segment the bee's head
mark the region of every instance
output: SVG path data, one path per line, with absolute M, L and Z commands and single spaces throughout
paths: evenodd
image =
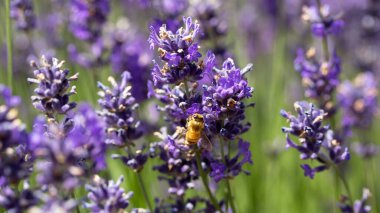
M 196 113 L 192 115 L 192 119 L 199 122 L 203 122 L 204 121 L 203 116 L 203 115 Z

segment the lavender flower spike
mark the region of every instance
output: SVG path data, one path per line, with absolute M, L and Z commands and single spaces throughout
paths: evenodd
M 330 116 L 334 110 L 334 107 L 332 103 L 332 95 L 336 88 L 339 84 L 339 77 L 341 70 L 341 65 L 340 58 L 334 53 L 331 58 L 328 62 L 324 62 L 320 63 L 316 56 L 316 52 L 315 48 L 310 48 L 306 53 L 303 49 L 299 49 L 297 53 L 297 57 L 294 62 L 294 66 L 296 71 L 301 75 L 303 85 L 305 88 L 305 96 L 309 98 L 315 99 L 318 103 L 319 107 L 328 112 Z
M 121 212 L 126 209 L 129 205 L 129 199 L 133 196 L 133 192 L 125 193 L 122 187 L 120 186 L 123 181 L 123 177 L 121 176 L 116 183 L 112 180 L 107 182 L 102 179 L 98 176 L 95 176 L 94 181 L 94 185 L 86 185 L 86 188 L 89 192 L 87 196 L 89 202 L 84 202 L 84 208 L 88 209 L 92 212 L 107 213 L 116 213 Z
M 0 187 L 12 184 L 18 184 L 20 181 L 29 176 L 32 170 L 31 157 L 29 150 L 29 137 L 25 129 L 25 126 L 18 117 L 18 111 L 16 107 L 21 103 L 21 97 L 13 96 L 10 89 L 0 84 Z
M 283 110 L 281 111 L 281 115 L 286 118 L 289 123 L 289 127 L 283 127 L 282 130 L 286 134 L 287 142 L 287 147 L 296 148 L 301 154 L 301 159 L 316 159 L 323 142 L 325 135 L 329 129 L 328 125 L 323 126 L 322 123 L 323 120 L 326 115 L 324 111 L 316 108 L 313 105 L 306 102 L 297 102 L 293 105 L 298 115 L 297 117 Z M 290 139 L 289 135 L 293 135 L 299 138 L 300 145 L 298 145 Z
M 323 125 L 324 118 L 327 114 L 322 110 L 315 108 L 312 104 L 305 102 L 295 102 L 294 107 L 299 116 L 295 116 L 283 110 L 281 111 L 281 115 L 289 121 L 291 127 L 283 127 L 282 131 L 286 134 L 287 146 L 295 149 L 301 153 L 299 157 L 303 160 L 310 159 L 316 159 L 321 165 L 311 169 L 310 165 L 306 164 L 301 165 L 301 167 L 304 171 L 305 176 L 313 178 L 316 172 L 320 172 L 326 170 L 332 165 L 341 163 L 350 159 L 350 154 L 347 147 L 342 146 L 340 141 L 337 140 L 333 132 L 328 125 Z M 300 144 L 295 143 L 290 137 L 290 135 L 296 136 L 299 140 Z
M 204 66 L 202 61 L 198 61 L 202 54 L 198 51 L 199 47 L 198 43 L 195 41 L 199 33 L 199 25 L 197 21 L 194 22 L 190 17 L 182 19 L 186 27 L 180 28 L 174 33 L 166 29 L 166 24 L 161 26 L 158 34 L 153 26 L 150 28 L 151 32 L 148 42 L 149 41 L 151 48 L 158 47 L 158 53 L 163 63 L 162 67 L 154 61 L 153 75 L 153 79 L 155 86 L 159 86 L 163 84 L 177 84 L 181 82 L 188 81 L 194 82 L 201 79 Z
M 138 129 L 140 123 L 134 119 L 134 113 L 138 106 L 134 98 L 131 93 L 131 87 L 129 81 L 131 77 L 129 72 L 123 72 L 121 82 L 117 83 L 113 77 L 109 77 L 108 80 L 111 84 L 111 88 L 102 84 L 103 83 L 98 82 L 98 87 L 102 90 L 98 92 L 100 98 L 98 101 L 99 104 L 103 109 L 98 113 L 105 118 L 107 126 L 107 131 L 111 136 L 107 143 L 118 145 L 125 145 L 125 143 L 131 143 L 131 140 L 135 139 L 141 136 L 141 133 Z
M 377 83 L 374 74 L 370 72 L 360 74 L 355 78 L 353 82 L 347 81 L 343 82 L 338 89 L 338 94 L 337 98 L 343 110 L 343 116 L 342 125 L 347 128 L 351 128 L 354 127 L 362 129 L 367 128 L 371 125 L 374 117 L 378 110 L 378 102 L 377 98 L 378 96 Z
M 70 82 L 78 79 L 78 73 L 68 78 L 69 70 L 62 68 L 65 61 L 59 61 L 55 58 L 52 59 L 52 63 L 49 63 L 43 55 L 39 64 L 33 61 L 31 62 L 31 66 L 35 68 L 34 73 L 35 78 L 28 78 L 28 82 L 37 84 L 38 86 L 34 91 L 36 95 L 31 97 L 35 108 L 46 114 L 47 117 L 54 119 L 56 114 L 65 114 L 71 110 L 76 106 L 76 102 L 69 102 L 69 96 L 76 94 L 75 86 L 71 87 L 70 91 L 68 91 L 70 87 Z

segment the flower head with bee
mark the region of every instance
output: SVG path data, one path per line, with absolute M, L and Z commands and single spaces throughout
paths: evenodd
M 180 199 L 192 186 L 195 179 L 202 179 L 205 188 L 209 190 L 208 175 L 216 181 L 231 179 L 241 173 L 243 164 L 252 163 L 249 143 L 244 141 L 236 142 L 247 129 L 251 126 L 244 122 L 246 107 L 244 101 L 252 96 L 253 88 L 249 86 L 244 74 L 251 69 L 251 65 L 242 70 L 236 67 L 232 59 L 227 59 L 224 63 L 222 69 L 215 68 L 215 55 L 209 51 L 203 61 L 196 38 L 199 30 L 199 24 L 190 18 L 184 18 L 185 27 L 179 29 L 174 33 L 170 31 L 163 25 L 158 34 L 152 27 L 150 37 L 151 47 L 158 46 L 158 51 L 161 62 L 156 62 L 152 72 L 153 82 L 149 83 L 149 97 L 155 97 L 165 105 L 156 107 L 164 113 L 164 119 L 167 123 L 166 128 L 157 134 L 161 140 L 151 146 L 153 155 L 158 155 L 164 163 L 156 167 L 169 183 L 168 193 L 176 195 Z M 209 201 L 213 207 L 220 211 L 218 200 L 209 192 Z M 230 158 L 233 152 L 237 152 L 236 156 Z M 215 150 L 223 150 L 220 154 Z

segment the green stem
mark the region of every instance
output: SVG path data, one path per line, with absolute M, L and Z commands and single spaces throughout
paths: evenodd
M 227 195 L 229 202 L 231 205 L 232 212 L 235 213 L 236 211 L 236 210 L 233 200 L 232 192 L 229 180 L 230 179 L 226 178 L 225 181 L 227 188 Z M 222 141 L 224 140 L 220 139 L 220 146 L 223 163 L 227 166 L 227 162 L 226 164 L 224 149 Z M 230 148 L 230 146 L 227 147 Z M 227 207 L 226 210 L 228 210 Z M 229 149 L 228 152 L 229 154 Z M 227 204 L 227 199 L 226 202 Z
M 234 213 L 238 212 L 236 210 L 236 208 L 234 204 L 233 199 L 232 192 L 229 180 L 227 179 L 226 178 L 226 182 L 228 193 L 229 198 L 230 202 L 232 211 Z
M 138 171 L 137 170 L 136 174 L 140 187 L 140 188 L 142 191 L 146 204 L 148 207 L 150 211 L 150 212 L 154 212 L 151 204 L 150 201 L 145 185 L 142 177 L 140 172 Z M 130 146 L 127 146 L 127 151 L 130 156 L 132 153 L 131 148 L 130 150 Z
M 196 159 L 197 167 L 201 177 L 204 187 L 205 188 L 211 202 L 214 207 L 220 212 L 222 212 L 220 207 L 216 199 L 213 195 L 209 187 L 208 180 L 206 174 L 205 174 L 201 164 L 200 150 L 196 147 L 195 150 L 196 155 Z
M 8 85 L 12 90 L 13 88 L 13 72 L 12 47 L 12 37 L 10 11 L 10 0 L 6 0 L 5 2 L 6 6 L 5 5 L 6 21 L 6 29 L 7 47 L 7 73 Z
M 340 192 L 339 181 L 340 180 L 338 175 L 336 174 L 338 173 L 334 173 L 333 177 L 335 182 L 335 193 L 334 191 L 335 196 L 334 203 L 335 201 L 335 200 L 339 200 L 339 195 L 340 197 L 339 192 Z M 340 212 L 337 210 L 338 206 L 336 205 L 334 205 L 334 212 Z
M 76 213 L 80 213 L 80 210 L 78 205 L 76 205 L 75 210 L 76 208 Z M 73 190 L 72 195 L 72 197 L 75 201 L 76 199 L 75 193 Z
M 148 196 L 146 188 L 144 183 L 140 172 L 137 172 L 137 176 L 141 189 L 143 193 L 144 198 L 148 207 L 150 211 L 150 212 L 154 212 Z
M 370 164 L 369 167 L 371 167 L 367 170 L 367 174 L 369 169 L 370 173 L 369 176 L 368 174 L 370 180 L 369 181 L 371 186 L 371 192 L 373 199 L 373 208 L 375 211 L 373 212 L 380 212 L 379 206 L 377 202 L 377 195 L 376 189 L 377 191 L 376 182 L 375 180 L 374 182 L 374 177 L 376 177 L 376 172 L 374 159 L 371 159 L 367 161 L 366 160 L 365 164 Z
M 353 203 L 352 194 L 347 181 L 345 177 L 343 176 L 339 170 L 339 168 L 335 165 L 333 165 L 334 168 L 336 173 L 339 177 L 343 184 L 347 194 L 349 200 L 352 205 Z

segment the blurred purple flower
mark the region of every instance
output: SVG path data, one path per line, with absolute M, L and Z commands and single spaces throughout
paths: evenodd
M 344 27 L 344 22 L 338 18 L 340 17 L 338 16 L 332 16 L 330 13 L 330 9 L 328 5 L 322 5 L 321 8 L 315 6 L 311 6 L 309 7 L 305 6 L 301 9 L 303 9 L 302 19 L 306 22 L 312 23 L 311 24 L 311 30 L 314 36 L 321 37 L 325 37 L 329 35 L 336 35 L 341 32 L 343 27 Z
M 370 72 L 367 72 L 356 75 L 358 76 L 352 82 L 348 81 L 343 82 L 340 86 L 339 85 L 337 98 L 341 107 L 343 111 L 343 116 L 342 123 L 343 127 L 350 129 L 351 128 L 357 128 L 364 129 L 369 127 L 372 123 L 373 119 L 378 111 L 377 94 L 378 96 L 377 83 L 374 74 Z
M 39 200 L 36 196 L 33 191 L 29 189 L 29 185 L 25 183 L 24 184 L 24 188 L 21 190 L 15 190 L 8 186 L 5 187 L 1 189 L 0 194 L 0 207 L 1 207 L 5 210 L 10 213 L 20 213 L 25 211 L 38 204 Z
M 365 159 L 370 159 L 374 157 L 375 156 L 377 156 L 380 150 L 379 146 L 377 144 L 371 143 L 366 142 L 366 143 L 361 142 L 359 143 L 353 143 L 351 147 L 354 152 L 361 157 Z
M 342 213 L 367 213 L 371 212 L 372 208 L 368 204 L 368 199 L 370 198 L 371 194 L 369 190 L 365 188 L 363 190 L 362 200 L 356 200 L 353 205 L 352 207 L 352 204 L 349 204 L 349 200 L 347 197 L 343 196 L 342 195 L 341 201 L 339 204 L 339 208 L 341 209 Z
M 17 96 L 13 96 L 10 89 L 0 84 L 0 156 L 0 187 L 3 186 L 13 184 L 18 184 L 20 181 L 29 176 L 32 170 L 32 157 L 29 148 L 29 137 L 25 129 L 25 126 L 18 117 L 18 112 L 17 108 L 21 103 L 21 99 Z
M 152 56 L 147 46 L 146 41 L 142 39 L 143 35 L 130 27 L 126 27 L 126 29 L 116 29 L 113 33 L 113 42 L 112 49 L 110 57 L 110 61 L 112 68 L 114 72 L 119 73 L 126 71 L 130 72 L 131 76 L 132 91 L 132 96 L 135 97 L 138 102 L 145 100 L 147 97 L 147 81 L 151 70 L 151 66 Z M 130 23 L 124 23 L 123 20 L 120 20 L 117 25 L 124 25 L 129 26 Z
M 317 59 L 315 49 L 311 48 L 305 54 L 305 51 L 301 49 L 298 50 L 297 57 L 294 62 L 295 70 L 300 73 L 302 80 L 303 85 L 305 88 L 305 96 L 309 98 L 315 99 L 318 103 L 320 108 L 321 108 L 330 114 L 328 115 L 331 116 L 335 110 L 332 101 L 332 95 L 336 88 L 339 84 L 339 77 L 341 70 L 341 62 L 339 57 L 335 54 L 333 54 L 329 62 L 324 62 L 320 63 Z
M 91 42 L 98 40 L 101 35 L 102 28 L 107 19 L 108 14 L 110 11 L 110 4 L 109 0 L 97 0 L 93 1 L 87 0 L 70 0 L 70 18 L 69 22 L 70 29 L 75 36 L 78 40 L 93 41 Z
M 36 18 L 33 9 L 33 1 L 31 0 L 11 0 L 10 3 L 10 15 L 13 20 L 15 20 L 17 29 L 27 31 L 34 29 L 36 26 Z
M 95 176 L 93 185 L 86 185 L 86 190 L 89 191 L 87 197 L 90 202 L 84 202 L 84 207 L 92 212 L 97 212 L 114 213 L 121 212 L 126 209 L 129 205 L 129 199 L 133 196 L 133 192 L 125 193 L 121 185 L 122 181 L 125 179 L 121 176 L 116 183 L 111 180 L 107 182 L 99 177 L 100 176 Z
M 87 105 L 80 105 L 78 112 L 72 119 L 67 118 L 61 123 L 45 123 L 42 119 L 37 119 L 34 128 L 32 135 L 35 156 L 39 159 L 36 165 L 38 173 L 37 179 L 40 184 L 53 186 L 59 189 L 63 189 L 69 191 L 80 185 L 84 179 L 106 167 L 105 156 L 106 149 L 104 141 L 104 129 L 102 121 L 97 116 L 95 112 Z
M 210 43 L 209 48 L 216 56 L 219 60 L 217 61 L 224 61 L 225 58 L 233 57 L 231 53 L 228 52 L 224 39 L 227 33 L 228 27 L 227 20 L 223 18 L 223 15 L 221 5 L 221 1 L 207 0 L 203 1 L 191 1 L 192 5 L 191 5 L 189 13 L 198 19 L 200 23 L 200 39 L 204 42 L 208 41 Z

